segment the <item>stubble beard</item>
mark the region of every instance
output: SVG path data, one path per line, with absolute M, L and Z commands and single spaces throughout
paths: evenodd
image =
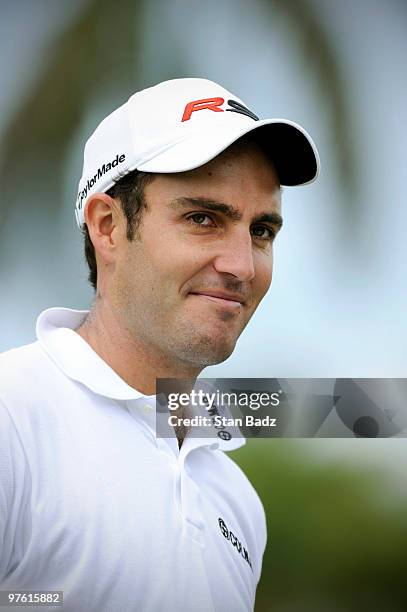
M 226 360 L 233 353 L 238 336 L 232 339 L 229 335 L 223 341 L 219 338 L 215 338 L 209 334 L 202 333 L 197 330 L 192 330 L 186 326 L 174 339 L 172 346 L 172 351 L 177 345 L 177 352 L 176 356 L 178 360 L 195 368 L 203 369 L 205 367 L 218 364 Z
M 214 322 L 213 332 L 201 328 L 208 321 L 194 321 L 187 318 L 169 321 L 167 326 L 162 324 L 162 312 L 157 310 L 153 307 L 149 309 L 137 304 L 133 295 L 123 291 L 121 297 L 121 313 L 128 331 L 135 341 L 143 344 L 161 355 L 168 364 L 179 364 L 182 371 L 190 369 L 199 370 L 209 366 L 218 364 L 226 360 L 233 353 L 237 340 L 247 323 L 233 331 L 227 329 L 219 331 L 218 324 L 226 328 L 230 325 L 234 327 L 233 320 L 236 314 L 228 312 L 219 312 L 213 315 L 219 319 L 219 323 Z

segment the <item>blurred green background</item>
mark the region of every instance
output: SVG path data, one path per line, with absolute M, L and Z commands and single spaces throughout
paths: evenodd
M 247 446 L 233 454 L 233 458 L 241 465 L 260 495 L 265 506 L 268 526 L 268 543 L 264 557 L 262 577 L 257 592 L 256 611 L 301 612 L 356 612 L 363 610 L 386 612 L 401 611 L 406 609 L 407 499 L 404 481 L 397 478 L 395 447 L 400 451 L 404 445 L 404 440 L 337 440 L 250 440 Z M 379 459 L 365 461 L 371 452 L 390 455 L 391 459 L 383 464 Z M 329 445 L 337 446 L 333 454 L 329 452 Z M 355 453 L 355 445 L 362 445 Z
M 199 75 L 222 83 L 262 117 L 286 117 L 302 124 L 316 140 L 322 159 L 322 174 L 317 184 L 284 191 L 283 210 L 286 227 L 276 243 L 274 285 L 240 339 L 234 355 L 223 364 L 204 370 L 205 377 L 405 377 L 407 353 L 406 308 L 407 304 L 406 267 L 407 184 L 405 180 L 407 79 L 405 70 L 407 9 L 404 2 L 372 0 L 255 0 L 249 1 L 139 0 L 73 0 L 69 2 L 46 0 L 0 1 L 0 59 L 2 86 L 0 93 L 0 351 L 34 340 L 35 318 L 49 306 L 88 307 L 92 298 L 73 212 L 85 141 L 100 120 L 135 91 L 166 79 Z M 264 502 L 270 534 L 256 604 L 256 612 L 335 612 L 363 610 L 390 612 L 407 609 L 404 574 L 407 558 L 407 455 L 404 439 L 383 440 L 252 440 L 232 455 L 250 477 Z

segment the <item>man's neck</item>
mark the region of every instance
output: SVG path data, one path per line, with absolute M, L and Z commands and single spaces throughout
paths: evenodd
M 111 307 L 96 301 L 95 305 L 81 326 L 75 330 L 92 348 L 127 384 L 145 395 L 152 395 L 156 393 L 156 378 L 196 379 L 201 370 L 170 360 L 156 347 L 147 345 L 137 338 L 132 337 Z

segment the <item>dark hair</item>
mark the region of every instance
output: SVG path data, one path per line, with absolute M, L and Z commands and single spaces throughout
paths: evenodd
M 152 181 L 155 175 L 151 173 L 147 173 L 135 170 L 126 175 L 118 181 L 106 192 L 109 196 L 120 200 L 122 210 L 126 218 L 127 224 L 126 235 L 129 242 L 134 239 L 142 217 L 142 212 L 147 206 L 144 196 L 144 189 L 148 183 Z M 97 286 L 97 268 L 95 250 L 88 231 L 86 223 L 81 230 L 84 238 L 84 252 L 89 271 L 88 280 L 96 292 Z

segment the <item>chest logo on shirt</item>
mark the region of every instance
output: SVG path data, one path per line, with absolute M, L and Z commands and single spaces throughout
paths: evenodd
M 253 572 L 252 564 L 247 550 L 241 543 L 234 533 L 228 529 L 227 525 L 221 517 L 218 517 L 218 523 L 222 534 L 236 549 L 236 550 L 244 559 L 249 565 Z

